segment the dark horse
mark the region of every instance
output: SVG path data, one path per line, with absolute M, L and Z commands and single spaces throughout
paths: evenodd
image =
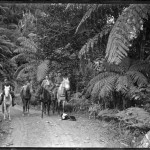
M 43 113 L 46 113 L 46 109 L 49 116 L 51 101 L 51 95 L 44 87 L 40 86 L 39 90 L 38 88 L 38 93 L 39 99 L 42 105 L 42 112 L 41 116 L 43 119 Z
M 58 87 L 56 87 L 52 90 L 51 94 L 52 106 L 53 111 L 52 109 L 54 115 L 55 111 L 57 111 L 58 106 L 57 108 L 58 105 L 57 100 L 57 93 Z
M 29 107 L 31 96 L 32 88 L 30 84 L 26 84 L 28 85 L 24 85 L 21 90 L 20 94 L 23 104 L 23 116 L 25 113 L 26 112 L 28 111 L 28 116 L 29 114 Z

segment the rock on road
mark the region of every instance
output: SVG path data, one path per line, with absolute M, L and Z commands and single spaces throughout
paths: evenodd
M 8 146 L 15 147 L 106 147 L 107 143 L 107 139 L 102 139 L 102 135 L 104 135 L 103 131 L 101 130 L 100 129 L 99 124 L 86 118 L 78 117 L 77 116 L 77 121 L 61 120 L 57 113 L 54 116 L 51 112 L 50 116 L 44 116 L 43 120 L 41 117 L 41 112 L 36 110 L 30 110 L 30 116 L 22 116 L 22 107 L 17 105 L 13 108 L 11 108 L 11 114 L 10 133 L 3 144 L 3 147 L 10 147 Z

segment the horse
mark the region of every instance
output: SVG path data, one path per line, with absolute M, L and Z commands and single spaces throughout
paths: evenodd
M 57 98 L 58 110 L 58 114 L 60 114 L 60 105 L 62 101 L 63 114 L 64 113 L 64 109 L 66 101 L 67 92 L 70 88 L 70 83 L 68 78 L 63 78 L 63 80 L 58 89 L 57 94 Z
M 25 111 L 26 113 L 27 111 L 29 116 L 29 108 L 31 96 L 32 90 L 32 86 L 29 84 L 27 84 L 23 86 L 21 90 L 20 94 L 23 104 L 23 116 L 25 115 Z
M 48 117 L 50 115 L 49 111 L 50 112 L 51 99 L 51 95 L 48 90 L 47 90 L 42 86 L 41 85 L 38 91 L 39 99 L 42 105 L 41 104 L 42 108 L 41 106 L 42 115 L 41 113 L 41 118 L 43 118 L 43 113 L 47 114 L 46 113 L 46 109 L 47 111 Z
M 57 111 L 57 93 L 58 87 L 56 86 L 51 92 L 51 97 L 52 103 L 52 107 L 53 111 L 52 109 L 54 115 L 55 111 Z
M 8 86 L 4 86 L 4 96 L 2 104 L 2 110 L 4 117 L 4 121 L 6 118 L 6 112 L 7 112 L 9 120 L 11 120 L 10 113 L 10 108 L 12 105 L 12 97 L 10 93 L 10 88 L 12 87 Z

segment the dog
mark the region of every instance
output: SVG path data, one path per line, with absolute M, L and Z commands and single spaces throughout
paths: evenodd
M 61 120 L 65 120 L 76 121 L 76 120 L 75 116 L 69 116 L 68 114 L 64 113 L 62 114 L 61 115 Z

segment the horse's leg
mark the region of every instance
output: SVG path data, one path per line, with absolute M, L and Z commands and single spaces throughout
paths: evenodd
M 9 110 L 7 110 L 8 112 L 8 116 L 9 120 L 11 120 L 10 113 L 10 107 L 9 105 L 7 109 Z
M 44 114 L 46 115 L 47 106 L 45 102 L 44 107 Z
M 26 113 L 27 112 L 28 106 L 28 99 L 26 99 L 25 108 Z
M 52 101 L 53 113 L 54 115 L 55 111 L 55 103 L 54 98 Z
M 41 101 L 41 112 L 42 110 L 42 105 L 43 105 Z
M 29 112 L 29 107 L 30 101 L 29 99 L 27 105 L 28 113 L 28 117 L 30 115 Z
M 6 104 L 4 102 L 4 121 L 6 118 Z
M 50 114 L 50 102 L 48 102 L 47 107 L 47 111 L 49 117 Z
M 60 114 L 60 103 L 59 99 L 57 104 L 58 114 Z
M 64 99 L 62 103 L 63 107 L 63 114 L 64 112 L 65 103 Z
M 43 118 L 44 108 L 44 102 L 41 102 L 41 112 L 42 110 L 41 118 Z
M 23 106 L 23 114 L 22 114 L 24 117 L 25 113 L 25 100 L 26 99 L 22 98 Z

